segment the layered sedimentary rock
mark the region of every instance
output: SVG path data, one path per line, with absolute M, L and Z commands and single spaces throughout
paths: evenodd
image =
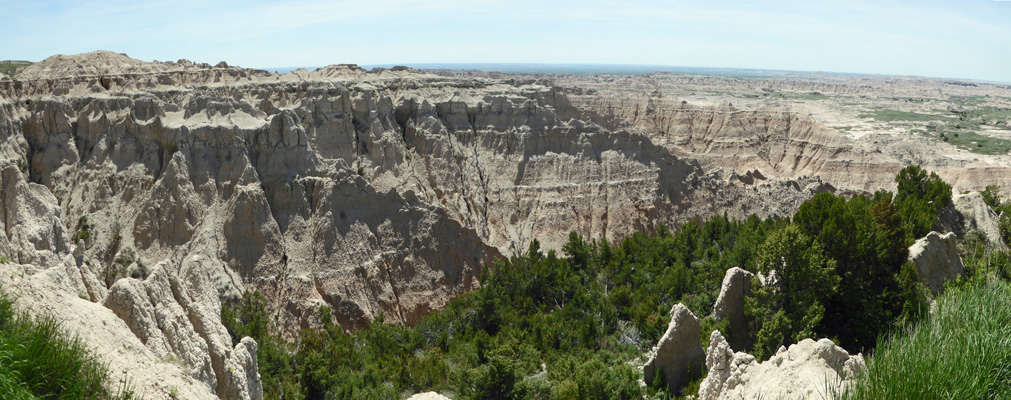
M 557 77 L 557 82 L 568 88 L 573 103 L 616 118 L 600 121 L 607 126 L 625 128 L 648 135 L 657 143 L 699 159 L 706 169 L 722 168 L 739 175 L 757 169 L 770 178 L 795 178 L 801 175 L 817 176 L 839 189 L 861 191 L 894 190 L 894 175 L 903 165 L 920 165 L 941 175 L 956 191 L 981 190 L 992 184 L 1000 185 L 1004 196 L 1011 195 L 1011 163 L 1005 143 L 997 141 L 963 139 L 974 134 L 1001 140 L 1007 138 L 1007 121 L 990 111 L 1006 109 L 1011 86 L 997 84 L 956 82 L 927 78 L 809 73 L 784 73 L 752 78 L 655 73 L 635 76 L 602 75 Z M 966 112 L 977 117 L 966 119 Z
M 220 321 L 220 305 L 256 289 L 267 297 L 274 331 L 288 336 L 305 327 L 318 326 L 321 306 L 329 306 L 332 319 L 350 331 L 383 315 L 387 322 L 410 324 L 464 292 L 476 288 L 479 269 L 495 258 L 522 250 L 535 237 L 547 248 L 560 248 L 571 230 L 592 238 L 619 239 L 634 232 L 723 212 L 764 216 L 788 214 L 813 193 L 833 189 L 816 178 L 743 182 L 705 171 L 695 159 L 677 156 L 646 136 L 602 127 L 550 85 L 534 80 L 441 77 L 404 69 L 366 71 L 347 64 L 283 75 L 232 67 L 187 62 L 146 63 L 111 52 L 52 58 L 26 69 L 17 80 L 0 82 L 0 184 L 3 188 L 0 251 L 33 280 L 18 281 L 16 291 L 27 291 L 37 282 L 59 281 L 65 298 L 90 300 L 85 306 L 117 319 L 117 335 L 139 344 L 131 357 L 170 361 L 169 373 L 193 391 L 232 398 L 259 397 L 254 343 L 244 341 L 233 346 Z M 83 319 L 73 329 L 98 329 Z
M 866 151 L 854 145 L 852 140 L 834 130 L 818 123 L 810 116 L 790 112 L 766 110 L 758 111 L 743 111 L 727 106 L 702 108 L 688 107 L 656 110 L 664 119 L 659 124 L 657 140 L 708 160 L 721 167 L 736 171 L 758 170 L 766 177 L 791 178 L 804 175 L 818 176 L 837 187 L 862 191 L 872 191 L 893 186 L 893 177 L 903 165 L 878 151 Z
M 100 321 L 116 318 L 115 333 L 137 358 L 174 361 L 150 380 L 179 382 L 195 399 L 214 395 L 256 399 L 255 344 L 245 340 L 233 347 L 218 320 L 220 305 L 254 289 L 267 296 L 274 331 L 287 335 L 319 324 L 321 305 L 330 307 L 334 321 L 350 331 L 383 315 L 388 322 L 410 324 L 476 286 L 478 270 L 495 258 L 521 252 L 534 237 L 550 250 L 560 248 L 572 230 L 586 237 L 618 240 L 632 233 L 725 212 L 735 217 L 790 215 L 802 201 L 821 191 L 865 191 L 893 187 L 894 173 L 908 160 L 896 155 L 915 152 L 894 143 L 883 152 L 822 125 L 806 114 L 773 109 L 759 110 L 635 99 L 614 109 L 596 107 L 580 93 L 575 100 L 543 78 L 434 75 L 403 68 L 366 70 L 350 64 L 284 74 L 186 61 L 148 63 L 107 51 L 83 55 L 55 57 L 25 69 L 15 80 L 0 80 L 0 255 L 12 259 L 11 271 L 31 278 L 11 283 L 27 293 L 56 281 L 69 310 L 84 307 Z M 1007 166 L 935 162 L 959 189 L 988 183 L 979 176 L 1000 176 Z M 739 289 L 728 289 L 716 311 L 734 321 L 740 314 L 732 295 Z M 809 88 L 859 94 L 866 89 L 811 84 Z M 974 217 L 977 228 L 988 233 L 992 224 Z M 74 329 L 95 329 L 83 317 Z
M 49 59 L 24 72 L 27 78 L 58 70 L 50 89 L 35 80 L 20 81 L 5 105 L 7 130 L 0 149 L 7 158 L 23 160 L 33 182 L 41 183 L 62 200 L 59 212 L 66 221 L 88 221 L 64 224 L 67 230 L 93 229 L 81 246 L 81 257 L 109 287 L 118 278 L 113 261 L 125 258 L 151 265 L 197 253 L 223 263 L 215 288 L 225 298 L 251 288 L 267 293 L 282 331 L 313 323 L 319 305 L 330 305 L 339 323 L 353 329 L 383 313 L 388 321 L 409 323 L 477 284 L 474 277 L 480 265 L 500 255 L 519 251 L 534 237 L 550 248 L 560 247 L 572 229 L 588 237 L 619 238 L 636 231 L 728 210 L 734 215 L 786 213 L 817 190 L 832 190 L 816 180 L 766 183 L 748 188 L 703 171 L 694 160 L 676 157 L 644 136 L 608 130 L 577 118 L 583 114 L 553 88 L 533 82 L 446 78 L 400 70 L 368 73 L 354 66 L 337 66 L 282 76 L 220 65 L 213 67 L 186 62 L 144 63 L 112 53 Z

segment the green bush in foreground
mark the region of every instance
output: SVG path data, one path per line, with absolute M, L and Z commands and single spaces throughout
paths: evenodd
M 0 291 L 0 399 L 93 399 L 130 398 L 131 394 L 112 395 L 106 388 L 108 375 L 106 367 L 90 356 L 85 346 L 77 339 L 66 334 L 52 318 L 33 316 L 15 311 L 13 301 Z
M 951 290 L 939 299 L 937 311 L 925 317 L 914 327 L 898 332 L 878 345 L 876 352 L 869 360 L 867 374 L 841 397 L 847 399 L 1011 399 L 1011 283 L 994 278 L 981 277 L 963 288 Z

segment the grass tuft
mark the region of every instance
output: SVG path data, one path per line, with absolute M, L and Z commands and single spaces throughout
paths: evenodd
M 921 122 L 938 121 L 945 121 L 951 119 L 944 116 L 901 111 L 897 110 L 875 110 L 865 114 L 858 115 L 861 118 L 872 118 L 876 121 L 917 121 Z
M 106 367 L 89 354 L 86 347 L 78 338 L 68 335 L 53 318 L 46 316 L 32 316 L 16 310 L 11 299 L 0 290 L 0 399 L 96 399 L 131 398 L 133 394 L 126 390 L 118 395 L 110 393 L 106 385 L 108 374 Z
M 993 278 L 983 278 L 961 289 L 951 290 L 939 299 L 937 311 L 913 327 L 897 332 L 878 345 L 876 353 L 869 361 L 867 374 L 840 397 L 847 399 L 1011 399 L 1011 283 Z

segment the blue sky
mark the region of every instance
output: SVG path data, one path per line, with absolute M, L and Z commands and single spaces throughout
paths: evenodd
M 318 66 L 337 63 L 378 64 L 442 63 L 603 63 L 774 69 L 934 76 L 1011 82 L 1011 1 L 977 0 L 851 1 L 675 0 L 666 1 L 556 0 L 445 0 L 439 1 L 385 0 L 271 2 L 267 1 L 125 0 L 88 1 L 6 0 L 0 8 L 0 58 L 38 61 L 53 54 L 72 54 L 101 49 L 122 52 L 143 60 L 176 60 L 181 58 L 210 63 L 221 61 L 248 67 Z

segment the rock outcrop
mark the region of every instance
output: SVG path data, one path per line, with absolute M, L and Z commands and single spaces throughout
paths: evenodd
M 787 348 L 781 347 L 778 352 L 767 361 L 759 363 L 749 354 L 734 351 L 718 331 L 712 331 L 706 355 L 706 362 L 709 372 L 700 385 L 698 400 L 754 399 L 759 398 L 782 399 L 809 399 L 829 395 L 826 390 L 840 389 L 856 378 L 866 367 L 862 356 L 850 354 L 827 339 L 817 341 L 806 339 Z
M 953 232 L 942 234 L 935 232 L 931 232 L 923 238 L 917 240 L 909 249 L 908 260 L 914 264 L 919 279 L 936 297 L 942 290 L 946 281 L 957 279 L 964 271 L 964 265 L 958 252 L 956 236 Z
M 700 373 L 706 356 L 700 342 L 701 326 L 695 315 L 685 306 L 679 303 L 672 307 L 670 314 L 670 321 L 667 329 L 651 352 L 648 360 L 643 368 L 644 382 L 648 385 L 652 385 L 654 380 L 661 379 L 663 383 L 673 393 L 680 393 L 687 381 Z
M 3 286 L 18 298 L 20 307 L 30 312 L 50 315 L 95 348 L 99 359 L 108 364 L 116 377 L 125 375 L 132 384 L 144 385 L 146 398 L 166 398 L 173 392 L 196 398 L 205 398 L 217 395 L 234 399 L 259 398 L 261 392 L 255 354 L 249 356 L 249 348 L 256 348 L 251 339 L 232 349 L 229 336 L 220 322 L 220 307 L 217 284 L 224 272 L 221 264 L 194 255 L 173 269 L 166 263 L 157 265 L 148 280 L 120 279 L 109 289 L 92 267 L 85 248 L 94 243 L 92 235 L 98 232 L 80 220 L 73 240 L 61 218 L 61 203 L 46 186 L 28 181 L 21 168 L 6 160 L 0 160 L 0 187 L 4 188 L 0 202 L 0 253 L 11 260 L 3 266 Z
M 113 284 L 103 304 L 123 320 L 135 335 L 161 359 L 176 359 L 191 368 L 191 375 L 221 394 L 244 392 L 246 397 L 258 391 L 250 389 L 259 386 L 257 377 L 250 383 L 247 376 L 256 376 L 256 358 L 249 358 L 249 349 L 256 346 L 255 342 L 244 341 L 233 348 L 229 334 L 220 323 L 220 306 L 217 289 L 213 285 L 214 275 L 221 272 L 222 265 L 206 257 L 196 255 L 185 258 L 178 267 L 163 263 L 156 265 L 150 275 L 142 281 L 131 278 L 120 279 Z
M 722 282 L 721 289 L 713 309 L 713 317 L 718 322 L 727 320 L 730 325 L 731 346 L 740 349 L 750 348 L 752 342 L 744 307 L 745 299 L 751 292 L 752 279 L 756 276 L 752 273 L 737 267 L 728 269 Z
M 1005 251 L 1008 249 L 1002 239 L 999 227 L 999 217 L 984 201 L 982 195 L 978 192 L 969 192 L 971 193 L 952 196 L 952 202 L 956 210 L 961 214 L 963 223 L 962 232 L 969 232 L 974 230 L 980 233 L 987 242 L 990 247 L 1000 251 Z
M 601 115 L 615 117 L 600 123 L 649 135 L 657 143 L 699 160 L 705 169 L 724 168 L 748 181 L 747 171 L 757 170 L 770 179 L 795 179 L 803 175 L 815 176 L 843 191 L 895 190 L 894 176 L 904 165 L 919 165 L 938 174 L 958 192 L 984 189 L 988 184 L 1000 185 L 1004 196 L 1011 194 L 1011 169 L 1005 149 L 974 142 L 947 141 L 938 133 L 948 127 L 961 129 L 969 119 L 987 124 L 973 131 L 982 136 L 1003 139 L 1003 121 L 978 118 L 994 108 L 1006 108 L 1011 89 L 1007 85 L 991 84 L 959 86 L 938 79 L 886 76 L 848 76 L 843 74 L 797 73 L 758 77 L 722 76 L 718 72 L 711 75 L 668 73 L 555 77 L 574 104 L 594 110 Z M 919 114 L 898 125 L 893 112 Z M 985 100 L 970 107 L 962 103 L 966 95 Z M 957 116 L 943 109 L 970 113 Z
M 218 397 L 215 389 L 195 377 L 190 366 L 177 359 L 162 356 L 154 352 L 138 338 L 121 318 L 108 308 L 80 297 L 75 293 L 73 281 L 78 279 L 55 267 L 43 270 L 31 265 L 12 264 L 0 264 L 0 279 L 3 283 L 4 290 L 15 298 L 18 309 L 34 315 L 51 315 L 67 330 L 77 335 L 93 352 L 97 359 L 108 366 L 112 390 L 117 390 L 127 384 L 146 399 L 208 399 Z M 256 373 L 254 364 L 252 370 L 239 371 Z M 229 397 L 235 399 L 256 398 L 252 397 Z
M 451 400 L 451 399 L 443 395 L 436 392 L 425 392 L 423 393 L 419 393 L 411 396 L 407 400 Z

